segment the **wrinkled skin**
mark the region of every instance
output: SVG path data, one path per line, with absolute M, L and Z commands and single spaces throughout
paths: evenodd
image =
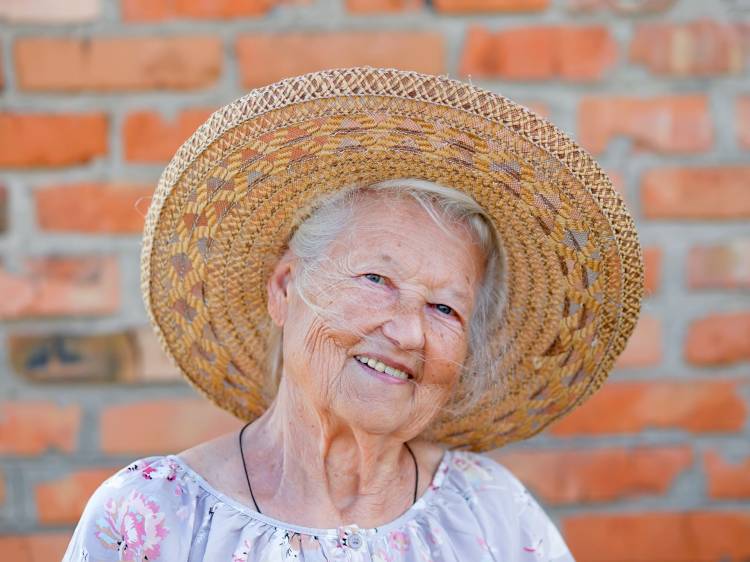
M 414 466 L 403 444 L 409 441 L 419 461 L 422 494 L 442 455 L 442 447 L 416 438 L 454 393 L 468 349 L 468 327 L 484 268 L 481 252 L 463 225 L 438 225 L 416 201 L 372 193 L 355 207 L 353 218 L 327 251 L 324 264 L 299 290 L 300 264 L 289 251 L 280 259 L 268 283 L 269 314 L 283 330 L 283 374 L 278 394 L 270 408 L 246 430 L 244 443 L 253 491 L 263 513 L 297 525 L 328 528 L 355 522 L 361 526 L 378 526 L 395 518 L 411 505 L 414 487 Z M 387 363 L 398 363 L 413 376 L 408 382 L 389 383 L 355 360 L 356 355 L 376 355 Z
M 452 394 L 467 352 L 469 319 L 481 271 L 481 254 L 464 229 L 455 226 L 446 234 L 414 200 L 383 201 L 383 196 L 373 196 L 355 209 L 354 219 L 329 250 L 322 272 L 315 277 L 311 300 L 322 310 L 317 315 L 280 275 L 294 274 L 295 264 L 282 260 L 271 285 L 272 315 L 284 330 L 284 378 L 320 410 L 329 412 L 348 424 L 372 434 L 399 437 L 405 441 L 419 434 Z M 415 377 L 409 384 L 386 384 L 366 372 L 353 356 L 377 354 L 407 367 Z

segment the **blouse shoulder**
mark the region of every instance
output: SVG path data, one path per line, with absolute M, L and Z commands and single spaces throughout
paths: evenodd
M 573 557 L 554 523 L 534 497 L 520 480 L 507 468 L 490 457 L 482 454 L 461 451 L 454 454 L 453 465 L 463 480 L 462 485 L 470 489 L 476 505 L 475 509 L 485 520 L 504 525 L 508 534 L 518 541 L 519 560 L 558 562 L 574 562 Z
M 192 484 L 176 461 L 168 456 L 153 456 L 137 460 L 119 470 L 102 483 L 91 496 L 76 527 L 62 562 L 133 560 L 168 560 L 177 562 L 186 559 L 188 550 L 184 540 L 186 533 L 189 537 L 193 522 L 195 496 Z

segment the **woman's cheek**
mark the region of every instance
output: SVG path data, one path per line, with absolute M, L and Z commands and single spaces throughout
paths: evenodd
M 446 355 L 461 355 L 465 353 L 468 348 L 468 338 L 463 326 L 459 320 L 449 319 L 443 319 L 432 317 L 428 325 L 430 333 L 435 341 L 439 342 Z
M 382 323 L 383 316 L 388 313 L 392 300 L 384 291 L 370 290 L 355 287 L 341 292 L 333 305 L 340 313 L 343 318 L 347 318 L 353 326 L 357 326 L 361 330 L 369 331 L 369 328 Z
M 447 327 L 444 325 L 438 330 L 434 330 L 432 344 L 430 345 L 431 353 L 429 358 L 432 362 L 439 379 L 445 382 L 449 382 L 456 379 L 460 376 L 461 367 L 465 361 L 468 350 L 468 343 L 463 331 L 454 327 Z

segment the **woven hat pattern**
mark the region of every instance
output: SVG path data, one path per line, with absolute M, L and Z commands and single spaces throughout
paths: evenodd
M 471 195 L 493 218 L 505 251 L 507 298 L 496 330 L 488 341 L 502 377 L 470 412 L 460 417 L 442 416 L 429 428 L 427 438 L 482 451 L 529 437 L 585 400 L 603 383 L 635 326 L 643 289 L 642 255 L 633 221 L 607 176 L 584 150 L 551 124 L 509 99 L 451 79 L 387 69 L 358 68 L 324 71 L 286 80 L 254 91 L 214 113 L 180 149 L 162 175 L 147 217 L 142 256 L 142 288 L 147 309 L 163 346 L 191 383 L 214 402 L 246 421 L 263 413 L 273 395 L 267 381 L 267 344 L 266 279 L 297 225 L 321 198 L 347 186 L 401 177 L 417 177 L 459 189 Z

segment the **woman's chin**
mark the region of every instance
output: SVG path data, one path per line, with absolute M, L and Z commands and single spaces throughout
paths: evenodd
M 408 421 L 413 405 L 413 385 L 394 385 L 383 382 L 369 375 L 357 374 L 349 379 L 352 384 L 348 384 L 342 387 L 337 397 L 335 409 L 338 415 L 368 432 L 381 434 L 394 432 L 402 427 Z
M 378 405 L 374 407 L 370 404 L 354 404 L 352 403 L 343 408 L 338 409 L 338 414 L 350 427 L 355 428 L 362 432 L 374 435 L 389 435 L 400 434 L 405 427 L 409 427 L 409 420 L 403 417 L 401 412 L 391 406 L 385 407 Z

